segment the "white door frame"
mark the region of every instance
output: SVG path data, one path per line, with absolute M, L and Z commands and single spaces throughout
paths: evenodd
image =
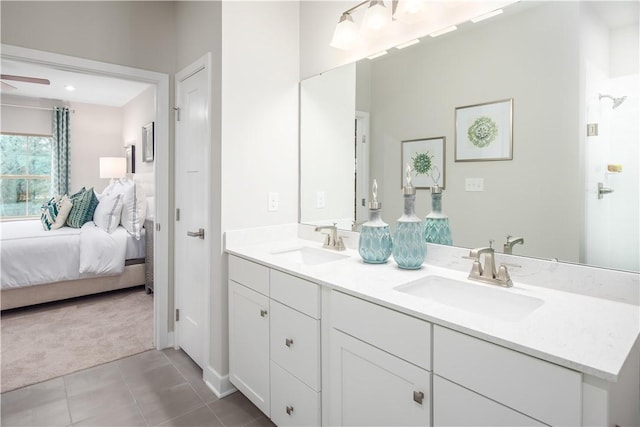
M 167 261 L 163 263 L 154 262 L 154 341 L 157 349 L 163 349 L 173 344 L 168 330 L 169 320 L 168 306 L 169 272 L 169 153 L 169 78 L 167 74 L 64 55 L 9 45 L 0 44 L 0 56 L 5 59 L 31 63 L 65 69 L 71 71 L 138 81 L 156 85 L 155 114 L 155 149 L 156 153 L 154 169 L 155 175 L 155 213 L 156 229 L 154 237 L 154 259 Z
M 206 266 L 205 276 L 206 280 L 203 298 L 207 305 L 204 314 L 204 324 L 203 339 L 204 343 L 203 360 L 203 376 L 210 364 L 210 342 L 211 320 L 211 309 L 209 305 L 212 280 L 211 257 L 215 234 L 213 233 L 211 184 L 211 160 L 214 150 L 211 131 L 212 117 L 212 54 L 208 52 L 193 63 L 179 71 L 175 76 L 175 99 L 176 105 L 180 100 L 180 83 L 197 72 L 202 71 L 206 72 L 206 96 L 207 100 L 206 123 L 206 137 L 208 141 L 206 152 L 207 160 L 205 164 L 205 181 L 204 202 L 209 210 L 204 226 L 205 230 L 205 259 L 210 261 Z M 178 270 L 174 268 L 174 300 L 178 309 L 180 303 L 179 282 L 176 276 Z M 175 160 L 179 158 L 178 153 L 180 142 L 176 131 L 174 151 Z M 174 316 L 175 346 L 178 349 L 180 338 Z M 174 177 L 175 185 L 175 199 L 177 204 L 178 180 L 177 172 Z M 177 248 L 176 242 L 178 237 L 176 227 L 174 227 L 174 249 Z M 180 104 L 175 106 L 179 108 Z

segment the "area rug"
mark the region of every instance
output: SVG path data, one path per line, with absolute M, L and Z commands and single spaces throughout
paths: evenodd
M 1 392 L 7 391 L 43 381 L 135 354 L 153 348 L 153 296 L 146 294 L 142 288 L 134 288 L 21 309 L 3 312 L 0 323 L 1 337 L 0 353 L 1 363 L 0 378 Z

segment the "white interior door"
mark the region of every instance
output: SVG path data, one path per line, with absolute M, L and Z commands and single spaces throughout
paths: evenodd
M 210 137 L 208 115 L 208 98 L 207 69 L 201 68 L 181 73 L 176 76 L 176 101 L 179 108 L 176 117 L 176 207 L 179 211 L 176 214 L 175 241 L 176 253 L 175 277 L 177 318 L 176 327 L 176 342 L 200 367 L 204 367 L 204 362 L 206 335 L 206 288 L 210 282 L 208 233 L 209 229 L 209 184 L 208 161 L 210 150 Z

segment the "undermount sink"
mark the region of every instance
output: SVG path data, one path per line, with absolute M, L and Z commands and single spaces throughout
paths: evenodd
M 290 261 L 305 265 L 315 265 L 327 263 L 344 259 L 349 257 L 348 255 L 317 248 L 303 246 L 297 248 L 284 250 L 271 253 L 281 258 Z
M 458 280 L 436 275 L 430 275 L 416 281 L 393 288 L 400 292 L 419 297 L 432 300 L 438 303 L 473 313 L 511 322 L 521 320 L 541 306 L 545 302 L 538 298 L 513 292 L 513 288 L 493 288 L 489 285 Z

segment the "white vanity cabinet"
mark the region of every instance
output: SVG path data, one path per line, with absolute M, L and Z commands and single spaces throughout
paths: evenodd
M 329 425 L 404 425 L 430 425 L 431 375 L 429 371 L 430 357 L 431 325 L 427 322 L 397 312 L 338 292 L 331 292 L 330 366 L 329 371 Z
M 270 415 L 270 376 L 269 337 L 270 313 L 268 293 L 269 287 L 269 269 L 254 263 L 230 256 L 229 261 L 229 369 L 230 381 L 266 415 Z
M 229 316 L 230 378 L 232 383 L 279 426 L 320 426 L 321 420 L 320 319 L 320 290 L 318 285 L 288 274 L 233 256 L 229 256 Z
M 436 325 L 433 334 L 434 412 L 434 425 L 444 425 L 470 426 L 485 425 L 548 425 L 577 426 L 582 424 L 582 375 L 578 372 Z

